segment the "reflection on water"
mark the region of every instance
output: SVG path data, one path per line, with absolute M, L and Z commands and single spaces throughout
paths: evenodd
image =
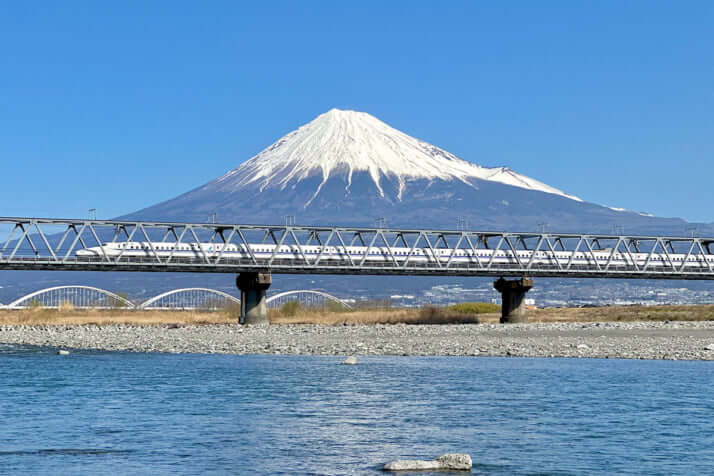
M 0 348 L 0 382 L 2 429 L 0 433 L 0 471 L 15 474 L 60 473 L 65 474 L 123 473 L 164 474 L 380 474 L 383 463 L 400 458 L 431 458 L 446 452 L 467 452 L 474 458 L 473 474 L 714 474 L 714 433 L 710 422 L 714 404 L 710 393 L 714 366 L 704 362 L 543 359 L 364 357 L 357 366 L 339 366 L 344 357 L 215 356 L 77 352 L 62 358 L 49 349 L 4 346 Z

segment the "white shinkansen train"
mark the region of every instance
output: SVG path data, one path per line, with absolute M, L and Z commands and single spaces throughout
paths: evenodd
M 249 244 L 250 250 L 257 259 L 268 259 L 275 253 L 275 259 L 304 262 L 305 258 L 312 261 L 322 253 L 321 262 L 349 262 L 348 255 L 356 262 L 404 262 L 429 264 L 439 261 L 443 264 L 449 262 L 455 265 L 481 264 L 512 265 L 533 263 L 532 265 L 556 265 L 595 266 L 597 262 L 602 266 L 632 266 L 654 268 L 688 268 L 709 269 L 714 266 L 714 255 L 687 254 L 612 253 L 612 249 L 589 252 L 554 251 L 538 251 L 524 250 L 513 252 L 509 250 L 471 249 L 425 248 L 383 247 L 372 247 L 367 255 L 368 248 L 359 246 L 309 246 L 281 245 L 276 253 L 274 244 Z M 76 251 L 78 257 L 94 258 L 123 256 L 148 258 L 156 256 L 189 259 L 217 258 L 220 254 L 222 260 L 226 261 L 250 258 L 251 254 L 246 245 L 206 243 L 137 242 L 115 242 Z

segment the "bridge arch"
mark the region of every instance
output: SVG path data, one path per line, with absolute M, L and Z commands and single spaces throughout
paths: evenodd
M 307 301 L 309 305 L 318 302 L 324 303 L 330 301 L 338 303 L 347 309 L 352 309 L 352 307 L 344 301 L 332 295 L 322 291 L 314 290 L 294 290 L 276 294 L 266 299 L 266 305 L 269 307 L 278 307 L 288 301 L 290 296 L 297 296 L 298 300 L 303 301 Z
M 69 302 L 76 307 L 97 307 L 101 308 L 118 307 L 125 307 L 133 310 L 136 306 L 129 300 L 121 296 L 106 290 L 90 286 L 78 285 L 68 285 L 66 286 L 59 286 L 42 289 L 28 294 L 6 305 L 5 308 L 23 308 L 34 301 L 38 302 L 43 307 L 58 307 L 65 302 Z
M 224 292 L 207 288 L 182 288 L 164 292 L 145 301 L 138 306 L 138 309 L 164 309 L 173 308 L 194 309 L 202 307 L 206 307 L 210 309 L 215 309 L 224 306 L 225 301 L 231 302 L 240 305 L 240 300 L 234 296 Z M 222 299 L 221 306 L 216 305 L 215 297 Z M 214 301 L 206 300 L 206 296 L 214 296 Z M 153 306 L 158 303 L 161 304 L 164 300 L 163 306 Z

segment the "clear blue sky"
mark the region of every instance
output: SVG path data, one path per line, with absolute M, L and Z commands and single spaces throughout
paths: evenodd
M 0 9 L 0 215 L 83 217 L 94 206 L 100 218 L 111 218 L 178 195 L 240 164 L 281 136 L 333 107 L 369 112 L 394 127 L 484 166 L 503 165 L 596 203 L 714 223 L 714 1 L 453 2 L 256 2 L 173 2 L 4 2 Z

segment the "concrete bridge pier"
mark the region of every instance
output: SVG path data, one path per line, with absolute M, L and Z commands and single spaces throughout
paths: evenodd
M 502 315 L 500 319 L 500 323 L 512 323 L 527 322 L 527 318 L 525 314 L 525 295 L 533 286 L 533 279 L 524 277 L 518 280 L 508 280 L 501 278 L 494 283 L 494 288 L 502 295 Z
M 266 290 L 270 287 L 271 281 L 271 273 L 247 272 L 239 274 L 236 280 L 236 284 L 241 292 L 241 314 L 239 320 L 239 324 L 254 324 L 269 323 L 268 319 L 266 303 Z

